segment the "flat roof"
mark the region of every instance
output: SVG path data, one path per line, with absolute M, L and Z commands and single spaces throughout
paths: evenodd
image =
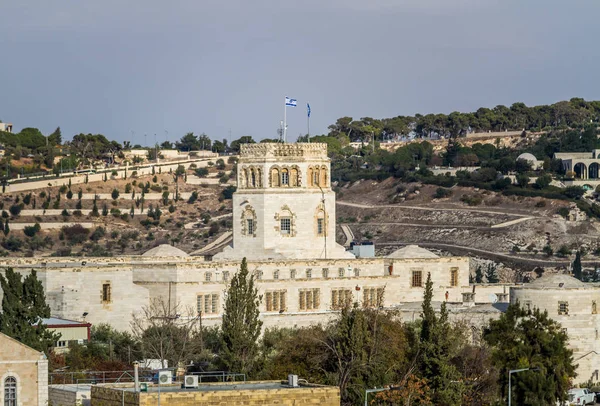
M 282 389 L 295 390 L 293 389 L 321 388 L 328 387 L 323 385 L 313 385 L 293 387 L 279 381 L 267 382 L 250 382 L 228 383 L 222 383 L 202 384 L 201 382 L 197 388 L 181 388 L 180 386 L 168 385 L 170 386 L 160 385 L 160 393 L 198 392 L 221 391 L 248 390 L 273 390 Z M 158 393 L 159 389 L 157 384 L 152 385 L 148 385 L 148 393 Z M 123 390 L 129 392 L 133 392 L 135 388 L 131 387 L 125 388 L 114 388 L 117 390 Z

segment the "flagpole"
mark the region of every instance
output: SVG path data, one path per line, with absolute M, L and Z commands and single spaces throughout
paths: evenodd
M 307 128 L 308 142 L 310 142 L 310 115 L 307 115 Z
M 286 143 L 287 141 L 286 137 L 287 129 L 287 123 L 286 119 L 287 109 L 287 96 L 285 100 L 284 98 L 284 118 L 283 137 L 283 142 Z

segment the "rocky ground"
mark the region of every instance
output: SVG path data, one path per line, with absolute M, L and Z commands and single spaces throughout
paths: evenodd
M 465 253 L 471 250 L 472 255 L 492 258 L 497 261 L 525 265 L 530 268 L 541 266 L 546 262 L 552 267 L 572 260 L 572 256 L 547 256 L 542 251 L 548 244 L 555 253 L 563 246 L 574 252 L 579 249 L 585 252 L 584 261 L 600 261 L 598 256 L 600 244 L 600 223 L 594 219 L 568 221 L 556 212 L 562 207 L 577 211 L 570 202 L 538 198 L 508 197 L 492 192 L 454 186 L 450 197 L 441 199 L 433 198 L 438 186 L 416 184 L 403 184 L 391 178 L 381 182 L 371 181 L 360 181 L 338 188 L 337 220 L 339 225 L 344 224 L 349 226 L 357 239 L 373 240 L 382 253 L 390 251 L 400 244 L 420 244 L 433 248 L 437 247 L 446 250 L 456 247 L 456 253 Z M 465 196 L 482 201 L 478 204 L 470 206 L 465 201 Z M 344 235 L 340 229 L 337 236 L 339 241 L 345 241 Z

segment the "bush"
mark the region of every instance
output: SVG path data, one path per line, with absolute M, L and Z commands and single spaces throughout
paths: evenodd
M 61 213 L 62 216 L 65 217 L 69 217 L 70 215 L 70 214 L 66 208 L 64 208 Z
M 69 189 L 66 194 L 67 199 L 72 199 L 73 195 L 73 192 Z
M 199 177 L 203 178 L 207 176 L 208 176 L 209 172 L 210 171 L 206 168 L 199 168 L 195 170 L 195 174 Z
M 585 192 L 585 191 L 582 187 L 578 186 L 568 186 L 563 192 L 564 195 L 570 198 L 574 199 L 578 199 L 582 197 Z
M 150 187 L 151 190 L 158 193 L 162 192 L 162 187 L 160 185 L 156 184 Z
M 120 194 L 118 190 L 115 188 L 114 188 L 111 194 L 111 196 L 113 200 L 117 200 Z
M 63 234 L 65 238 L 71 245 L 78 244 L 82 243 L 87 240 L 90 231 L 79 224 L 77 224 L 70 226 L 63 226 L 61 229 L 61 234 Z
M 37 223 L 34 224 L 36 225 L 30 226 L 25 226 L 23 230 L 25 235 L 28 237 L 33 237 L 41 230 L 41 226 Z
M 210 224 L 209 231 L 209 236 L 212 236 L 219 232 L 220 227 L 218 223 L 217 222 L 213 222 Z
M 223 189 L 222 194 L 223 199 L 227 200 L 232 199 L 232 196 L 234 192 L 235 192 L 237 188 L 234 186 L 230 185 Z
M 219 170 L 224 170 L 226 166 L 224 160 L 222 159 L 218 159 L 216 162 L 215 167 Z
M 62 185 L 59 189 L 59 193 L 62 194 L 66 193 L 68 189 L 66 185 Z
M 95 241 L 95 242 L 98 241 L 105 236 L 106 232 L 106 230 L 104 227 L 100 226 L 98 226 L 90 236 L 90 240 Z
M 474 196 L 468 195 L 463 195 L 460 200 L 470 206 L 477 206 L 481 204 L 482 202 L 482 197 L 478 195 L 472 195 Z
M 9 209 L 10 212 L 12 216 L 16 216 L 15 217 L 19 215 L 22 209 L 22 205 L 20 204 L 13 204 Z
M 228 176 L 224 174 L 219 178 L 219 183 L 224 184 L 228 182 L 229 180 L 229 176 Z
M 125 186 L 125 193 L 131 193 L 132 189 L 132 187 L 130 183 L 127 183 Z
M 194 203 L 198 198 L 198 193 L 197 191 L 193 191 L 189 198 L 187 203 L 190 204 Z
M 556 255 L 560 257 L 565 257 L 569 255 L 571 255 L 571 251 L 566 245 L 562 245 L 557 252 Z
M 565 207 L 562 207 L 557 210 L 557 214 L 558 214 L 567 219 L 570 213 L 570 211 L 569 209 Z
M 175 208 L 173 204 L 172 203 L 169 207 L 169 213 L 174 213 L 176 209 Z
M 23 245 L 23 241 L 16 237 L 11 235 L 8 239 L 6 239 L 1 243 L 2 247 L 10 251 L 17 252 L 15 251 L 20 251 Z
M 437 189 L 434 195 L 434 198 L 439 199 L 448 197 L 452 195 L 452 191 L 441 187 Z

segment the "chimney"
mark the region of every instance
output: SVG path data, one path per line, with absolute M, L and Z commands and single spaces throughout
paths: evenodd
M 139 392 L 139 363 L 136 361 L 135 360 L 133 364 L 134 368 L 134 392 Z

